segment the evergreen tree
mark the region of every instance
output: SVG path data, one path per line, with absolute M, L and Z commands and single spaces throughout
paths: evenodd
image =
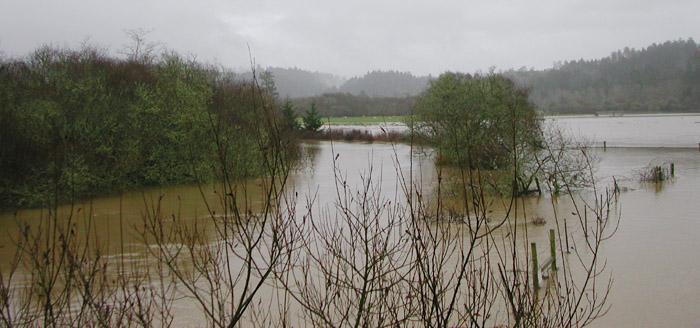
M 282 107 L 282 112 L 284 123 L 287 128 L 291 130 L 297 130 L 301 129 L 301 125 L 297 120 L 297 114 L 295 110 L 292 102 L 288 99 L 286 99 Z
M 303 117 L 304 129 L 308 131 L 314 132 L 319 130 L 323 124 L 321 120 L 320 115 L 317 110 L 315 104 L 312 103 L 311 110 L 306 113 Z
M 274 74 L 270 71 L 269 70 L 262 72 L 259 76 L 259 77 L 261 81 L 261 85 L 262 89 L 274 98 L 276 98 L 279 96 L 275 82 Z

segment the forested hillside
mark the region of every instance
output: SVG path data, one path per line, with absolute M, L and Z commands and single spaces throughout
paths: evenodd
M 358 77 L 352 78 L 345 82 L 339 89 L 340 92 L 356 95 L 366 95 L 374 97 L 399 97 L 414 96 L 419 94 L 427 88 L 427 84 L 431 77 L 427 76 L 417 77 L 408 72 L 386 71 L 374 71 L 366 74 L 362 77 Z
M 570 61 L 556 64 L 553 68 L 539 71 L 524 69 L 499 72 L 512 79 L 521 86 L 530 88 L 533 101 L 539 110 L 548 113 L 593 113 L 610 112 L 631 113 L 654 112 L 700 112 L 700 49 L 693 39 L 654 44 L 641 50 L 627 48 L 613 52 L 610 56 L 601 59 Z M 332 84 L 327 81 L 341 82 L 342 78 L 294 69 L 289 70 L 272 69 L 281 96 L 288 96 L 292 98 L 314 97 L 294 100 L 300 106 L 306 109 L 311 102 L 315 102 L 322 114 L 334 116 L 390 115 L 401 115 L 410 113 L 409 104 L 413 103 L 412 97 L 425 91 L 431 76 L 415 76 L 408 72 L 385 71 L 375 71 L 348 80 L 336 87 L 324 87 Z
M 693 39 L 688 39 L 655 44 L 640 50 L 626 48 L 612 53 L 609 57 L 587 61 L 583 60 L 560 63 L 550 69 L 542 71 L 526 70 L 510 70 L 503 73 L 521 85 L 531 87 L 532 99 L 539 109 L 547 113 L 644 112 L 700 112 L 700 49 Z
M 266 70 L 273 74 L 275 83 L 280 97 L 288 97 L 292 98 L 313 96 L 334 90 L 345 82 L 345 79 L 328 73 L 311 72 L 295 68 L 287 68 L 271 67 Z
M 372 71 L 360 77 L 354 77 L 349 79 L 326 73 L 305 71 L 297 68 L 290 68 L 268 67 L 264 71 L 272 74 L 280 96 L 284 97 L 295 98 L 317 96 L 327 93 L 346 93 L 358 96 L 364 95 L 372 97 L 398 97 L 413 96 L 421 93 L 427 86 L 427 82 L 432 78 L 428 76 L 415 76 L 408 72 L 386 71 Z M 245 73 L 240 75 L 250 79 L 250 73 Z M 259 68 L 259 73 L 263 70 Z

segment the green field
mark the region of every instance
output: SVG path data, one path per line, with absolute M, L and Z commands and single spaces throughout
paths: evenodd
M 372 123 L 395 122 L 405 122 L 406 116 L 363 116 L 361 117 L 337 117 L 325 118 L 323 119 L 324 123 L 336 124 L 355 123 Z

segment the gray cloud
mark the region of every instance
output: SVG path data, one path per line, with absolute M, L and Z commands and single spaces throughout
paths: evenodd
M 422 74 L 438 74 L 444 70 L 474 71 L 496 66 L 503 69 L 522 67 L 548 68 L 556 60 L 591 59 L 606 56 L 612 51 L 626 46 L 638 48 L 671 39 L 694 37 L 700 29 L 700 21 L 695 17 L 700 8 L 698 1 L 602 0 L 580 1 L 560 0 L 428 1 L 369 0 L 347 1 L 300 0 L 224 1 L 138 0 L 108 1 L 66 0 L 62 1 L 4 0 L 0 16 L 0 50 L 15 56 L 25 54 L 43 44 L 76 46 L 86 37 L 116 53 L 129 41 L 123 30 L 135 28 L 151 29 L 148 39 L 164 43 L 169 48 L 185 54 L 195 54 L 199 59 L 238 69 L 249 67 L 247 45 L 250 46 L 257 63 L 263 66 L 295 67 L 352 76 L 376 69 L 391 69 Z

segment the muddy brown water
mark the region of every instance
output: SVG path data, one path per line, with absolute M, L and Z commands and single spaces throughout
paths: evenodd
M 608 302 L 613 307 L 606 316 L 594 322 L 594 327 L 700 327 L 700 151 L 697 147 L 700 135 L 700 116 L 685 116 L 659 116 L 624 119 L 590 117 L 561 119 L 568 125 L 587 133 L 589 137 L 606 137 L 608 149 L 595 149 L 601 160 L 597 174 L 604 185 L 614 178 L 627 190 L 620 195 L 621 221 L 616 235 L 604 244 L 603 255 L 615 281 Z M 435 170 L 429 157 L 412 154 L 408 146 L 382 143 L 310 142 L 302 146 L 311 154 L 304 168 L 294 172 L 289 181 L 289 187 L 300 193 L 298 211 L 302 210 L 307 197 L 316 199 L 316 206 L 331 208 L 336 195 L 333 159 L 337 156 L 338 171 L 350 185 L 361 186 L 361 177 L 367 177 L 371 170 L 373 178 L 381 185 L 383 196 L 401 200 L 398 171 L 406 178 L 411 174 L 427 186 L 435 183 Z M 214 205 L 218 197 L 212 186 L 179 186 L 168 188 L 146 189 L 124 194 L 120 197 L 101 198 L 74 206 L 82 209 L 76 218 L 92 216 L 97 224 L 93 228 L 101 240 L 109 241 L 109 245 L 139 245 L 139 236 L 126 232 L 121 240 L 119 230 L 120 224 L 128 227 L 140 224 L 147 205 L 162 196 L 164 210 L 191 219 L 208 218 L 208 211 L 202 199 L 207 199 Z M 45 209 L 0 213 L 0 268 L 5 267 L 13 255 L 12 236 L 16 231 L 15 217 L 31 221 L 47 213 Z M 660 184 L 640 183 L 635 174 L 651 163 L 661 165 L 675 164 L 675 179 Z M 523 201 L 530 216 L 551 217 L 553 212 L 550 197 L 530 197 Z M 618 139 L 615 134 L 629 126 L 628 134 L 640 133 L 640 123 L 645 134 L 666 135 L 662 141 L 640 135 L 638 145 L 627 135 Z M 550 224 L 542 226 L 528 226 L 532 239 L 545 241 Z M 189 305 L 175 305 L 175 312 L 188 311 Z M 589 123 L 598 120 L 605 128 Z M 65 213 L 71 208 L 64 206 L 59 209 Z M 565 213 L 571 210 L 565 206 L 560 210 Z M 255 189 L 255 181 L 250 181 L 250 187 Z M 197 323 L 189 320 L 184 325 Z M 413 167 L 408 166 L 413 157 Z

